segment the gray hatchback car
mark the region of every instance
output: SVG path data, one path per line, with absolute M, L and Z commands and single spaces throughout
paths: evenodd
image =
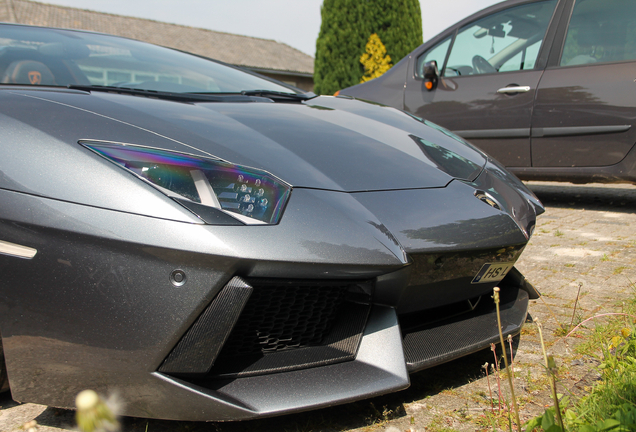
M 463 20 L 417 48 L 380 78 L 342 90 L 340 94 L 378 102 L 401 109 L 439 124 L 466 138 L 500 161 L 521 179 L 581 182 L 636 182 L 636 48 L 636 2 L 629 0 L 509 0 L 483 10 Z

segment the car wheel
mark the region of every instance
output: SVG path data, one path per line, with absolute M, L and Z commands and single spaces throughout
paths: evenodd
M 484 58 L 476 54 L 472 59 L 473 68 L 475 73 L 478 74 L 494 73 L 498 71 Z

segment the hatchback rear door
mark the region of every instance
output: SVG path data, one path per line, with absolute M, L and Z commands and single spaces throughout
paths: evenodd
M 636 0 L 569 0 L 549 61 L 540 83 L 532 123 L 532 167 L 596 167 L 613 165 L 621 161 L 636 143 Z

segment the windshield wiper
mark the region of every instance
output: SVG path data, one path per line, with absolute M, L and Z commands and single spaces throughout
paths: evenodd
M 212 95 L 210 96 L 219 95 L 237 95 L 249 97 L 257 97 L 266 98 L 278 102 L 301 101 L 305 101 L 316 97 L 318 96 L 311 92 L 303 93 L 291 93 L 269 90 L 254 89 L 256 90 L 245 90 L 238 92 L 217 92 L 195 93 L 187 93 L 194 95 Z
M 87 91 L 94 91 L 111 93 L 135 95 L 180 102 L 252 102 L 256 99 L 249 95 L 239 93 L 229 94 L 199 93 L 178 93 L 148 90 L 126 87 L 91 85 L 68 85 L 67 88 L 71 89 Z
M 279 98 L 284 98 L 298 100 L 308 100 L 317 97 L 317 95 L 311 92 L 305 93 L 291 93 L 275 91 L 267 90 L 245 90 L 240 93 L 247 96 L 259 96 L 266 97 L 274 99 Z

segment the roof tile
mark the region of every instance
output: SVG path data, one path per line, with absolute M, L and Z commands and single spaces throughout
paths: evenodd
M 220 60 L 234 65 L 280 71 L 313 74 L 313 58 L 297 49 L 276 41 L 232 34 L 138 18 L 117 15 L 46 4 L 24 0 L 0 0 L 0 21 L 11 22 L 40 26 L 89 30 L 141 40 L 160 45 L 190 52 Z

